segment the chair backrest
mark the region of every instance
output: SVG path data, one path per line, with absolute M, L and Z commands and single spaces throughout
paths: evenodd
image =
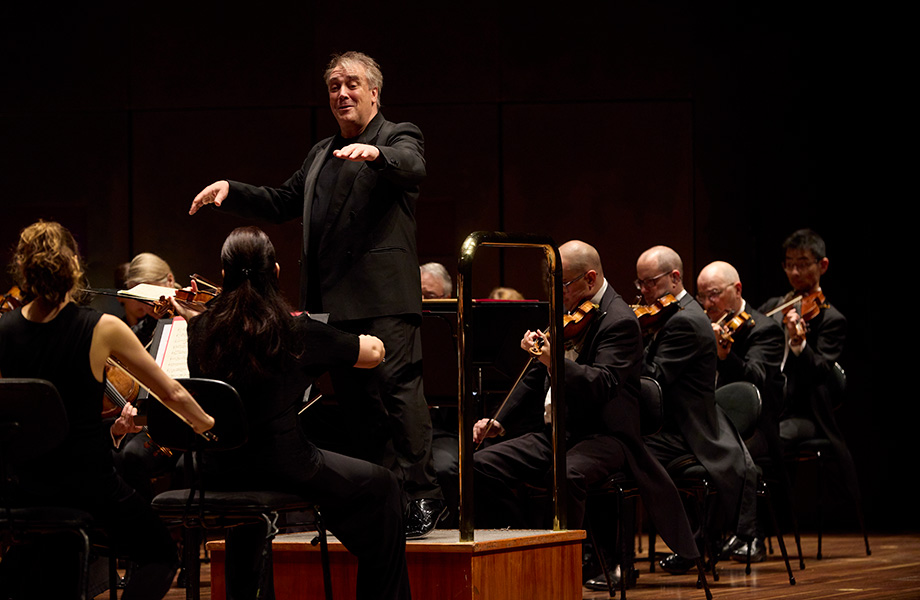
M 660 431 L 664 422 L 664 414 L 662 389 L 658 381 L 648 376 L 642 376 L 640 382 L 641 387 L 640 402 L 640 429 L 641 435 L 645 436 L 654 435 Z
M 748 439 L 753 434 L 761 415 L 762 403 L 760 392 L 754 384 L 747 382 L 734 382 L 716 389 L 715 396 L 715 402 L 727 415 L 742 439 Z
M 185 378 L 176 380 L 186 388 L 204 410 L 215 419 L 215 425 L 212 431 L 218 438 L 214 441 L 209 441 L 194 432 L 190 426 L 164 406 L 155 400 L 151 400 L 148 410 L 148 433 L 157 444 L 171 449 L 183 451 L 205 449 L 209 451 L 216 450 L 229 450 L 242 446 L 248 438 L 248 425 L 245 411 L 239 395 L 234 387 L 222 381 L 197 378 Z
M 69 423 L 66 411 L 56 388 L 51 382 L 40 379 L 10 378 L 0 378 L 0 450 L 4 460 L 16 461 L 25 458 L 34 458 L 47 453 L 63 442 L 69 432 Z

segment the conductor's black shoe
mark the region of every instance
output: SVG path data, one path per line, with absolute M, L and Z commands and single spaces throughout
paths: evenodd
M 753 563 L 763 562 L 766 558 L 766 551 L 762 540 L 755 538 L 751 543 L 751 551 L 750 562 Z M 730 556 L 731 560 L 747 563 L 748 543 L 743 543 L 732 552 Z
M 593 591 L 609 591 L 607 580 L 602 572 L 597 576 L 590 579 L 584 582 L 584 587 Z M 611 587 L 615 590 L 619 589 L 621 577 L 621 570 L 618 564 L 612 570 L 608 570 L 608 575 Z M 626 588 L 633 588 L 638 578 L 638 572 L 634 569 L 629 569 L 626 584 Z
M 406 539 L 419 538 L 429 534 L 434 529 L 436 525 L 447 513 L 447 507 L 445 501 L 440 499 L 417 499 L 409 502 L 406 520 Z
M 660 567 L 666 572 L 677 575 L 684 574 L 697 564 L 693 560 L 684 558 L 675 553 L 659 561 Z

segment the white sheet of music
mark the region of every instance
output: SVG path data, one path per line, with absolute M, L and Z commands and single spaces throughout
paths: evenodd
M 188 359 L 188 351 L 187 322 L 181 317 L 173 317 L 171 324 L 165 326 L 159 347 L 157 349 L 156 362 L 171 378 L 189 378 Z

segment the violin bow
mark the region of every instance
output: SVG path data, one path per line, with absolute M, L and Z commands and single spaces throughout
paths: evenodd
M 803 295 L 800 294 L 787 301 L 779 305 L 771 310 L 765 314 L 766 317 L 770 317 L 777 313 L 782 311 L 787 308 L 795 304 L 803 299 Z

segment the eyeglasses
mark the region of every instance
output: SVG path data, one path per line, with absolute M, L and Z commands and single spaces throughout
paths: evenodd
M 640 290 L 644 287 L 647 287 L 659 279 L 671 273 L 671 270 L 660 274 L 651 278 L 643 280 L 644 279 L 636 279 L 634 282 L 635 287 Z
M 586 276 L 588 272 L 587 271 L 567 282 L 562 282 L 562 285 L 563 289 L 567 289 L 570 285 L 580 280 Z
M 714 289 L 704 293 L 699 291 L 696 297 L 701 304 L 705 300 L 713 302 L 724 292 L 726 288 L 720 289 Z
M 808 268 L 813 264 L 818 264 L 821 260 L 813 259 L 799 259 L 797 260 L 787 260 L 782 263 L 783 269 L 786 271 L 790 271 L 797 270 L 801 272 Z

